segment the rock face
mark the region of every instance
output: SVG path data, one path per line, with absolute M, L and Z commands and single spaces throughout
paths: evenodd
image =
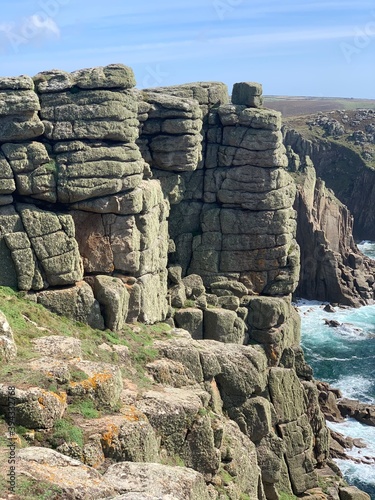
M 154 323 L 166 320 L 174 329 L 169 340 L 154 343 L 157 358 L 146 366 L 156 388 L 140 392 L 133 400 L 135 407 L 109 429 L 98 419 L 83 449 L 65 442 L 58 449 L 92 465 L 108 458 L 117 461 L 87 494 L 105 496 L 116 492 L 123 498 L 156 495 L 165 498 L 218 498 L 225 498 L 278 499 L 281 492 L 300 495 L 318 485 L 316 467 L 325 465 L 328 455 L 328 436 L 311 373 L 301 350 L 299 317 L 290 300 L 300 279 L 299 248 L 296 241 L 297 217 L 293 207 L 297 185 L 286 169 L 289 163 L 281 131 L 281 114 L 262 108 L 261 85 L 250 82 L 236 84 L 230 104 L 225 85 L 213 82 L 137 91 L 131 69 L 121 64 L 69 73 L 54 71 L 40 73 L 33 79 L 0 79 L 0 128 L 0 181 L 0 283 L 36 295 L 36 301 L 55 311 L 96 327 L 122 331 L 126 322 Z M 87 397 L 108 410 L 123 409 L 124 385 L 120 365 L 82 360 L 76 342 L 70 345 L 46 338 L 36 348 L 58 360 L 30 361 L 30 369 L 48 371 L 50 377 L 66 385 L 69 401 Z M 20 423 L 34 429 L 50 429 L 65 411 L 66 400 L 32 388 L 15 391 Z M 54 454 L 31 456 L 24 451 L 21 463 L 43 478 L 40 465 L 56 464 L 68 475 L 74 466 L 80 481 L 98 477 L 90 470 Z M 163 459 L 177 457 L 189 468 L 174 468 L 149 462 Z M 305 220 L 314 215 L 312 194 L 306 187 L 306 212 Z M 86 377 L 73 382 L 69 370 L 73 367 Z M 0 389 L 0 410 L 5 406 L 5 386 Z M 318 214 L 323 220 L 330 207 L 328 201 Z M 74 498 L 84 498 L 80 489 L 73 489 Z M 336 236 L 329 221 L 323 229 Z M 342 212 L 336 218 L 350 227 Z M 105 344 L 100 347 L 122 357 Z M 354 272 L 359 288 L 364 284 Z
M 301 249 L 301 273 L 296 295 L 310 299 L 333 302 L 353 306 L 363 305 L 374 298 L 374 280 L 375 266 L 373 262 L 359 251 L 353 239 L 353 218 L 348 210 L 335 196 L 333 192 L 326 187 L 325 182 L 316 177 L 316 172 L 309 157 L 300 157 L 288 145 L 289 168 L 296 181 L 298 190 L 295 205 L 297 213 L 297 240 Z
M 38 74 L 34 79 L 1 79 L 0 86 L 2 94 L 0 152 L 1 177 L 0 210 L 0 255 L 4 265 L 0 272 L 0 283 L 27 291 L 39 291 L 58 286 L 73 286 L 83 279 L 84 274 L 121 274 L 132 281 L 123 283 L 123 293 L 130 297 L 132 321 L 139 319 L 151 323 L 165 318 L 167 310 L 166 293 L 166 277 L 168 230 L 168 203 L 164 200 L 159 181 L 148 180 L 149 171 L 135 142 L 138 137 L 138 97 L 132 88 L 135 84 L 132 69 L 122 65 L 111 65 L 106 67 L 69 73 L 53 71 Z M 106 326 L 117 329 L 127 318 L 130 309 L 122 307 L 120 317 L 114 322 L 110 313 L 105 313 Z M 83 295 L 72 290 L 69 311 L 77 310 L 76 319 L 84 319 L 72 301 L 79 302 Z M 103 327 L 103 319 L 86 311 L 88 323 Z M 45 305 L 56 303 L 46 290 L 42 299 Z M 106 302 L 101 291 L 101 303 L 104 309 Z M 14 194 L 18 203 L 12 203 Z
M 375 152 L 374 143 L 375 119 L 374 110 L 359 109 L 354 111 L 337 111 L 326 114 L 318 114 L 296 119 L 287 120 L 286 141 L 300 156 L 309 155 L 315 166 L 317 173 L 335 193 L 341 202 L 348 206 L 355 219 L 354 233 L 356 238 L 375 240 L 375 211 L 373 202 L 374 196 L 374 176 Z

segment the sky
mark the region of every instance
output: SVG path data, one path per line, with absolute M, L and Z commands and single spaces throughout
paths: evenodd
M 33 75 L 43 70 L 58 69 L 69 71 L 114 63 L 123 63 L 133 68 L 139 88 L 172 85 L 197 81 L 221 81 L 226 83 L 230 91 L 234 82 L 253 81 L 262 83 L 265 95 L 276 95 L 375 98 L 375 0 L 304 0 L 105 0 L 2 0 L 0 24 L 0 76 Z

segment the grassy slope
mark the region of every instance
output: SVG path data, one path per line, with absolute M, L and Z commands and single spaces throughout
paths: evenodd
M 58 393 L 66 389 L 64 385 L 57 384 L 55 380 L 38 371 L 33 371 L 26 365 L 27 361 L 37 359 L 42 356 L 34 350 L 32 340 L 44 336 L 56 335 L 79 338 L 82 344 L 83 359 L 120 365 L 117 354 L 97 348 L 102 344 L 128 346 L 130 354 L 131 367 L 121 368 L 124 378 L 137 385 L 139 390 L 152 386 L 152 382 L 145 374 L 145 365 L 156 357 L 157 352 L 152 346 L 155 339 L 169 339 L 169 326 L 162 323 L 151 326 L 140 324 L 126 326 L 123 331 L 116 333 L 108 330 L 102 331 L 93 329 L 86 325 L 78 323 L 52 313 L 40 305 L 25 299 L 22 294 L 5 287 L 0 287 L 0 310 L 4 313 L 12 328 L 18 349 L 17 358 L 9 363 L 2 363 L 0 367 L 0 382 L 22 388 L 37 386 Z M 63 419 L 57 422 L 53 431 L 35 432 L 34 442 L 27 441 L 28 429 L 18 426 L 17 431 L 23 446 L 30 445 L 56 447 L 64 441 L 73 441 L 83 444 L 84 434 L 79 425 L 83 419 L 97 418 L 114 412 L 96 408 L 94 402 L 88 399 L 70 401 L 68 397 L 68 406 Z M 44 499 L 62 500 L 58 489 L 22 476 L 17 481 L 17 496 L 11 500 L 29 500 Z M 0 498 L 6 498 L 7 483 L 6 479 L 7 467 L 2 465 L 7 463 L 7 424 L 0 414 Z M 72 380 L 84 379 L 86 375 L 78 370 L 72 374 Z

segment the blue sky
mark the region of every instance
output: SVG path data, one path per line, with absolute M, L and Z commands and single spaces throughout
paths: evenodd
M 197 81 L 224 81 L 230 88 L 236 81 L 257 81 L 263 83 L 264 94 L 356 97 L 375 98 L 375 0 L 307 0 L 298 2 L 294 0 L 143 0 L 136 1 L 125 0 L 1 0 L 0 39 L 0 76 L 33 75 L 40 71 L 56 68 L 68 71 L 118 62 L 131 66 L 135 71 L 138 87 L 169 85 Z

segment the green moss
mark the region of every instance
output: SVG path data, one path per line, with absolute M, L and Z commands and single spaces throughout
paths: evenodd
M 69 420 L 65 419 L 59 419 L 55 424 L 51 440 L 53 446 L 56 447 L 64 442 L 69 443 L 77 443 L 81 447 L 83 447 L 84 440 L 83 439 L 83 431 L 78 427 L 72 424 Z
M 225 469 L 221 469 L 219 473 L 224 485 L 230 485 L 234 480 L 234 479 Z
M 6 380 L 8 385 L 14 385 L 20 387 L 40 387 L 46 390 L 50 390 L 52 379 L 39 371 L 30 370 L 30 368 L 24 365 L 24 362 L 16 360 L 5 365 L 0 366 L 0 380 Z
M 186 467 L 185 461 L 180 456 L 176 454 L 171 454 L 173 455 L 169 455 L 166 457 L 162 458 L 161 462 L 163 465 L 174 466 Z
M 51 161 L 43 165 L 47 172 L 54 173 L 52 174 L 57 175 L 58 171 L 58 166 L 55 160 L 53 159 L 51 159 Z
M 96 409 L 93 400 L 83 400 L 75 401 L 71 404 L 69 404 L 68 409 L 68 414 L 77 414 L 82 416 L 87 419 L 92 419 L 99 418 L 100 412 Z
M 71 379 L 72 382 L 80 382 L 88 379 L 88 375 L 83 371 L 79 369 L 76 368 L 70 371 Z

